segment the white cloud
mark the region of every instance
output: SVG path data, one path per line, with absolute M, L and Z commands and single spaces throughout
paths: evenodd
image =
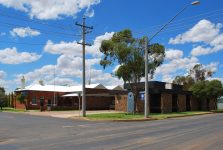
M 31 29 L 30 27 L 25 27 L 27 28 L 20 27 L 22 28 L 15 28 L 11 31 L 10 32 L 10 33 L 13 37 L 18 36 L 23 38 L 26 37 L 31 36 L 29 37 L 37 36 L 41 34 L 39 31 Z
M 123 81 L 118 79 L 119 78 L 114 77 L 109 73 L 105 73 L 101 70 L 97 70 L 93 69 L 95 70 L 91 70 L 91 80 L 92 82 L 90 83 L 102 83 L 104 85 L 122 85 L 123 83 Z
M 72 42 L 66 42 L 62 41 L 59 43 L 58 44 L 54 43 L 50 40 L 48 40 L 44 48 L 44 51 L 52 54 L 72 54 L 76 56 L 81 56 L 82 54 L 82 49 L 81 45 L 77 44 L 77 42 L 76 41 Z
M 25 12 L 27 12 L 31 18 L 35 17 L 35 18 L 47 20 L 48 19 L 57 19 L 62 17 L 63 16 L 74 16 L 83 9 L 91 7 L 93 5 L 99 4 L 100 2 L 100 0 L 37 0 L 0 0 L 0 4 L 1 4 L 7 7 L 11 7 L 18 10 Z
M 213 72 L 216 72 L 218 68 L 219 64 L 218 62 L 211 62 L 210 64 L 206 65 L 204 65 L 204 68 Z
M 204 19 L 200 21 L 193 27 L 188 31 L 182 34 L 177 35 L 176 38 L 171 38 L 169 41 L 170 44 L 182 44 L 192 42 L 201 42 L 210 43 L 220 32 L 221 27 L 222 29 L 222 24 L 218 23 L 219 24 L 214 24 L 211 22 L 207 20 Z
M 223 34 L 220 34 L 214 38 L 210 43 L 209 46 L 204 47 L 202 46 L 198 46 L 192 49 L 191 54 L 193 56 L 207 55 L 209 54 L 216 53 L 223 50 Z
M 216 24 L 204 19 L 200 21 L 196 24 L 196 25 L 186 32 L 182 34 L 177 35 L 176 38 L 170 38 L 169 43 L 170 44 L 176 44 L 195 43 L 203 43 L 203 45 L 199 45 L 193 48 L 191 52 L 191 55 L 194 56 L 207 55 L 212 53 L 216 53 L 223 50 L 223 33 L 221 33 L 222 24 L 220 23 L 216 23 Z M 205 43 L 205 47 L 204 45 Z
M 41 58 L 41 55 L 39 55 L 35 53 L 21 52 L 21 53 L 16 50 L 18 49 L 14 47 L 12 48 L 8 48 L 0 50 L 0 62 L 4 64 L 18 64 L 32 62 L 37 60 Z
M 195 57 L 188 58 L 186 57 L 184 58 L 173 59 L 172 61 L 171 61 L 162 65 L 159 67 L 157 69 L 155 73 L 156 77 L 157 75 L 161 75 L 162 76 L 162 80 L 167 82 L 171 82 L 173 78 L 177 75 L 182 74 L 182 72 L 188 71 L 191 68 L 200 61 Z
M 193 56 L 206 55 L 212 53 L 211 51 L 213 50 L 209 47 L 203 48 L 205 47 L 200 46 L 196 46 L 198 47 L 193 48 L 191 52 L 192 57 Z
M 16 79 L 15 83 L 20 84 L 20 80 L 22 76 L 25 76 L 27 83 L 38 82 L 39 80 L 43 80 L 45 84 L 53 84 L 54 82 L 54 76 L 55 78 L 55 83 L 61 85 L 67 84 L 70 85 L 74 85 L 81 84 L 82 72 L 82 58 L 80 57 L 75 57 L 71 55 L 60 55 L 57 60 L 57 64 L 53 65 L 47 65 L 33 71 L 24 74 L 20 74 L 16 75 Z M 103 70 L 95 69 L 94 65 L 98 65 L 100 60 L 100 58 L 94 58 L 90 59 L 86 59 L 86 81 L 88 81 L 90 77 L 92 85 L 94 83 L 101 83 L 105 85 L 114 85 L 123 84 L 122 80 L 120 80 L 114 77 L 109 73 L 104 73 Z
M 60 70 L 60 75 L 68 77 L 76 77 L 80 78 L 82 74 L 82 58 L 80 57 L 75 57 L 71 55 L 61 55 L 57 60 L 57 69 Z M 99 64 L 100 60 L 101 59 L 95 58 L 91 59 L 86 59 L 85 65 L 86 69 L 86 76 L 90 69 L 92 65 L 93 66 L 97 64 Z
M 90 7 L 88 7 L 85 13 L 85 16 L 92 17 L 94 16 L 94 9 L 93 9 Z
M 0 79 L 2 79 L 6 77 L 7 73 L 4 71 L 0 70 Z
M 82 56 L 82 46 L 79 44 L 77 44 L 77 41 L 70 42 L 66 42 L 62 41 L 61 42 L 57 44 L 58 43 L 53 43 L 53 42 L 49 40 L 46 44 L 44 48 L 44 51 L 52 54 L 62 54 L 78 56 Z M 101 43 L 103 40 L 107 40 L 111 38 L 113 36 L 114 32 L 108 33 L 106 32 L 105 34 L 100 36 L 96 37 L 92 46 L 87 46 L 86 49 L 86 54 L 90 54 L 94 56 L 99 56 L 101 55 L 99 50 Z
M 183 57 L 183 51 L 175 49 L 167 49 L 165 53 L 165 59 L 168 60 L 178 59 L 182 57 Z

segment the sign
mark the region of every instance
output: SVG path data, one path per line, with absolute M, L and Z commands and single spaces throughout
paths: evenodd
M 127 112 L 129 113 L 133 113 L 134 111 L 134 97 L 132 92 L 130 92 L 128 93 L 127 106 Z
M 139 99 L 142 101 L 146 100 L 145 99 L 145 94 L 144 93 L 146 92 L 139 92 Z

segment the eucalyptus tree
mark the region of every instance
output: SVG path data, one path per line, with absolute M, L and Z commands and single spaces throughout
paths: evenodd
M 129 83 L 131 89 L 134 95 L 136 102 L 137 94 L 139 89 L 135 85 L 141 81 L 141 79 L 145 77 L 145 42 L 146 37 L 138 38 L 134 38 L 132 34 L 131 30 L 125 29 L 125 30 L 115 33 L 111 39 L 102 41 L 101 48 L 100 46 L 100 51 L 103 55 L 101 60 L 100 63 L 103 67 L 104 69 L 109 66 L 115 65 L 119 66 L 117 70 L 115 71 L 114 75 L 123 80 L 125 84 L 126 83 Z M 157 67 L 161 65 L 163 63 L 165 55 L 165 50 L 164 46 L 157 43 L 149 45 L 148 44 L 148 49 L 146 49 L 149 53 L 148 52 L 149 58 L 149 62 L 146 62 L 148 65 L 149 70 L 149 74 L 150 74 L 152 78 L 154 74 Z

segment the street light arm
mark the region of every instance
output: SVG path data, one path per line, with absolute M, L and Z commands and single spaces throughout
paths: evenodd
M 156 36 L 170 24 L 174 19 L 178 16 L 186 9 L 191 5 L 197 5 L 201 2 L 198 1 L 194 1 L 196 2 L 192 2 L 191 4 L 188 4 L 181 10 L 170 20 L 159 30 L 150 38 L 148 43 L 151 43 L 149 42 L 153 40 L 152 39 Z
M 195 1 L 190 4 L 188 4 L 181 10 L 169 21 L 159 30 L 149 39 L 151 40 L 148 40 L 147 36 L 145 39 L 145 96 L 144 111 L 145 118 L 149 117 L 148 116 L 149 110 L 149 99 L 148 92 L 149 94 L 148 78 L 148 63 L 147 65 L 148 61 L 148 46 L 149 42 L 163 30 L 178 16 L 188 7 L 191 5 L 197 5 L 201 2 L 197 1 Z

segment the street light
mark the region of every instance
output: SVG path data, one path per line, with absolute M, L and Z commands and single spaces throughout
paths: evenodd
M 156 36 L 163 30 L 178 16 L 186 9 L 191 5 L 199 5 L 200 3 L 199 1 L 195 1 L 191 3 L 186 5 L 183 9 L 182 9 L 168 22 L 162 27 L 148 40 L 148 37 L 145 38 L 145 99 L 144 110 L 144 114 L 145 118 L 147 118 L 149 113 L 149 107 L 148 103 L 149 105 L 148 94 L 149 90 L 148 83 L 148 49 L 147 45 L 148 47 L 148 45 L 155 36 Z

